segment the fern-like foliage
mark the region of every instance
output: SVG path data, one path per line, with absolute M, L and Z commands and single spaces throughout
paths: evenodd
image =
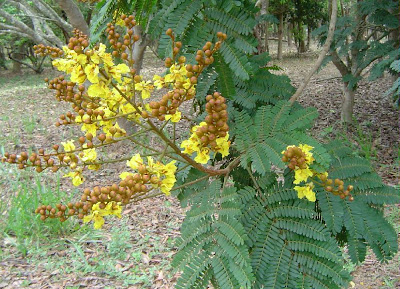
M 289 79 L 285 76 L 275 75 L 270 72 L 276 67 L 267 67 L 269 59 L 268 55 L 252 56 L 257 50 L 257 42 L 252 34 L 254 26 L 258 23 L 255 17 L 257 9 L 252 1 L 239 1 L 225 0 L 221 1 L 203 0 L 198 1 L 180 0 L 168 1 L 161 1 L 161 8 L 155 15 L 150 24 L 149 32 L 154 38 L 159 40 L 158 52 L 160 57 L 165 57 L 171 55 L 171 39 L 164 33 L 168 28 L 172 29 L 177 39 L 183 43 L 181 51 L 190 62 L 194 62 L 194 53 L 208 41 L 216 41 L 216 34 L 220 31 L 227 34 L 228 38 L 222 46 L 219 52 L 214 55 L 215 62 L 200 76 L 204 80 L 213 75 L 217 75 L 209 80 L 212 85 L 208 86 L 208 91 L 202 89 L 197 91 L 196 97 L 202 101 L 209 92 L 218 91 L 225 97 L 232 100 L 239 109 L 252 109 L 258 105 L 273 104 L 280 99 L 287 99 L 294 92 Z
M 179 243 L 180 249 L 173 261 L 173 265 L 182 270 L 182 276 L 177 280 L 176 288 L 206 288 L 210 281 L 218 288 L 251 288 L 253 277 L 248 250 L 245 243 L 246 235 L 243 227 L 239 220 L 241 215 L 240 205 L 237 191 L 234 187 L 226 188 L 221 188 L 221 182 L 216 180 L 206 187 L 198 186 L 192 192 L 193 199 L 186 199 L 192 206 L 183 222 L 181 232 L 182 236 Z
M 290 184 L 282 185 L 277 183 L 272 173 L 268 173 L 273 181 L 266 186 L 262 186 L 258 191 L 252 187 L 247 187 L 239 191 L 241 198 L 243 213 L 242 221 L 248 235 L 247 243 L 249 247 L 252 265 L 256 280 L 252 288 L 343 288 L 348 283 L 349 275 L 343 268 L 343 263 L 340 250 L 336 241 L 321 221 L 317 219 L 314 204 L 304 200 L 299 200 L 296 193 Z
M 281 153 L 288 145 L 308 144 L 314 146 L 313 154 L 316 161 L 312 168 L 318 171 L 323 171 L 328 168 L 330 161 L 330 157 L 325 148 L 312 138 L 303 132 L 309 127 L 312 120 L 316 118 L 318 114 L 314 108 L 302 108 L 298 105 L 293 106 L 286 101 L 280 101 L 273 105 L 263 106 L 258 109 L 253 117 L 249 114 L 245 112 L 236 112 L 234 115 L 235 128 L 234 132 L 235 138 L 235 143 L 240 153 L 241 163 L 242 167 L 250 167 L 261 175 L 265 175 L 270 170 L 272 164 L 282 169 L 286 167 L 281 159 L 282 155 Z
M 347 243 L 351 259 L 355 263 L 364 261 L 367 245 L 371 247 L 377 257 L 381 261 L 388 261 L 397 251 L 397 235 L 392 226 L 384 219 L 383 212 L 383 204 L 392 204 L 400 202 L 400 193 L 398 189 L 383 184 L 381 178 L 376 174 L 368 161 L 352 154 L 352 150 L 340 141 L 335 141 L 325 146 L 333 157 L 331 167 L 328 171 L 330 178 L 340 178 L 347 184 L 354 185 L 354 201 L 352 202 L 342 200 L 321 188 L 317 188 L 317 193 L 318 205 L 321 211 L 321 215 L 330 231 L 341 241 Z

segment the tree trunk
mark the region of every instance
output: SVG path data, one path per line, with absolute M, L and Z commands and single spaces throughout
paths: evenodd
M 298 35 L 299 49 L 299 53 L 303 53 L 306 52 L 306 47 L 304 37 L 304 28 L 301 22 L 298 22 Z
M 354 100 L 355 96 L 356 88 L 349 87 L 347 82 L 346 81 L 343 85 L 342 107 L 341 112 L 341 118 L 342 122 L 347 123 L 352 123 L 353 110 L 354 106 Z
M 17 61 L 13 61 L 13 65 L 12 70 L 13 73 L 21 73 L 21 69 L 22 67 L 21 63 Z M 14 58 L 18 60 L 22 60 L 23 59 L 22 50 L 23 52 L 23 48 L 21 45 L 18 49 L 18 51 L 14 54 Z
M 292 33 L 293 25 L 290 21 L 288 24 L 287 30 L 288 46 L 290 48 L 292 44 Z
M 278 36 L 278 58 L 279 60 L 282 59 L 282 48 L 283 30 L 283 13 L 280 13 L 279 15 L 279 19 Z
M 264 51 L 270 52 L 269 51 L 268 34 L 269 22 L 265 22 L 264 27 L 264 33 L 265 37 L 264 42 Z M 269 0 L 263 0 L 262 5 L 262 9 L 265 9 L 265 14 L 268 14 L 269 4 Z
M 147 46 L 149 42 L 148 36 L 145 34 L 143 34 L 143 30 L 142 30 L 141 26 L 138 25 L 134 27 L 134 34 L 139 36 L 140 40 L 139 41 L 135 43 L 132 53 L 134 61 L 135 61 L 134 66 L 135 71 L 136 69 L 136 74 L 140 74 L 140 72 L 142 68 L 145 51 Z
M 308 25 L 307 30 L 307 41 L 306 50 L 308 51 L 310 50 L 311 34 L 311 29 Z

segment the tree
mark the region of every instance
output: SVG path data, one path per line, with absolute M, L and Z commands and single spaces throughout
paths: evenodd
M 63 35 L 68 38 L 74 27 L 88 35 L 89 31 L 88 25 L 85 21 L 83 15 L 73 0 L 57 0 L 56 2 L 65 14 L 67 19 L 64 19 L 61 15 L 61 10 L 54 8 L 47 2 L 43 0 L 35 0 L 31 1 L 21 0 L 5 0 L 0 5 L 0 34 L 11 34 L 30 39 L 33 43 L 61 47 L 65 42 Z
M 281 0 L 276 0 L 271 2 L 271 8 L 272 14 L 276 16 L 279 20 L 278 29 L 278 46 L 277 57 L 278 59 L 282 59 L 282 52 L 283 32 L 284 18 L 287 17 L 288 12 L 293 8 L 291 1 Z
M 62 221 L 72 217 L 77 217 L 99 228 L 105 223 L 104 217 L 114 215 L 120 217 L 123 205 L 175 191 L 182 206 L 188 207 L 177 244 L 179 248 L 172 265 L 181 272 L 175 288 L 208 288 L 210 283 L 216 288 L 272 288 L 321 288 L 340 289 L 348 286 L 351 277 L 345 266 L 340 247 L 346 245 L 352 262 L 363 262 L 369 245 L 380 261 L 387 261 L 398 251 L 397 234 L 383 214 L 384 205 L 397 203 L 400 199 L 398 190 L 384 184 L 366 159 L 358 156 L 341 140 L 323 144 L 308 134 L 317 113 L 316 108 L 305 108 L 295 101 L 288 101 L 290 94 L 278 95 L 275 91 L 284 91 L 287 83 L 269 73 L 264 55 L 236 54 L 243 43 L 235 44 L 234 40 L 251 34 L 257 9 L 248 11 L 246 5 L 235 7 L 237 2 L 227 2 L 222 6 L 204 1 L 205 7 L 194 6 L 194 1 L 176 1 L 162 4 L 163 11 L 156 15 L 156 23 L 182 29 L 179 40 L 170 27 L 166 32 L 169 48 L 164 46 L 166 73 L 145 81 L 133 68 L 132 47 L 137 39 L 134 34 L 135 20 L 130 16 L 122 15 L 119 22 L 108 25 L 109 50 L 103 43 L 90 48 L 84 36 L 70 40 L 78 49 L 57 50 L 58 57 L 52 62 L 59 70 L 67 73 L 68 77 L 60 76 L 48 82 L 48 88 L 55 90 L 57 100 L 71 103 L 74 112 L 63 115 L 59 125 L 78 124 L 86 134 L 75 140 L 53 145 L 50 151 L 40 150 L 36 153 L 5 154 L 2 160 L 23 169 L 33 168 L 37 171 L 66 169 L 75 186 L 82 184 L 87 169 L 97 170 L 107 163 L 124 162 L 128 169 L 120 174 L 121 182 L 84 189 L 79 202 L 40 206 L 35 210 L 42 220 L 56 218 Z M 230 77 L 235 78 L 234 93 L 249 83 L 275 93 L 267 98 L 255 98 L 251 90 L 247 101 L 239 102 L 236 95 L 223 96 L 216 88 L 225 88 L 223 79 L 233 71 L 230 65 L 235 61 L 253 66 L 248 80 L 244 70 Z M 99 156 L 110 145 L 128 139 L 133 142 L 138 153 L 110 160 Z M 239 24 L 251 26 L 235 35 L 236 39 L 229 40 L 225 33 L 217 32 L 215 41 L 205 41 L 196 52 L 196 42 L 185 44 L 180 39 L 201 41 L 200 31 L 208 33 L 221 23 L 226 23 L 221 27 L 233 33 L 240 30 Z M 129 136 L 118 124 L 119 119 L 125 119 L 138 129 Z M 177 122 L 191 128 L 183 141 L 177 136 Z M 199 104 L 194 113 L 180 109 L 183 102 L 193 106 L 196 97 Z M 149 133 L 158 140 L 160 145 L 148 146 Z M 334 27 L 332 23 L 328 33 L 327 51 Z M 151 98 L 154 91 L 164 93 L 162 97 Z M 184 28 L 194 29 L 188 39 Z M 115 45 L 120 36 L 125 40 L 123 45 Z M 227 63 L 223 62 L 234 56 L 240 58 Z M 234 5 L 227 11 L 223 9 L 230 3 Z
M 359 0 L 353 4 L 351 11 L 351 15 L 340 17 L 338 20 L 335 37 L 331 47 L 330 56 L 327 60 L 332 62 L 340 72 L 343 82 L 343 95 L 341 113 L 342 122 L 351 123 L 353 114 L 354 100 L 358 82 L 363 78 L 363 72 L 372 65 L 370 72 L 370 79 L 381 76 L 394 60 L 399 58 L 399 46 L 398 41 L 390 37 L 391 33 L 399 29 L 399 20 L 394 11 L 398 11 L 399 7 L 398 1 L 385 1 Z M 321 39 L 324 39 L 326 27 L 320 30 Z

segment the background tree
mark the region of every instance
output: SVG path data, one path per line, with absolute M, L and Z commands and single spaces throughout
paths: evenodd
M 355 94 L 357 89 L 357 84 L 364 77 L 363 72 L 372 65 L 370 73 L 369 79 L 374 79 L 381 76 L 394 60 L 399 58 L 399 46 L 398 37 L 390 36 L 399 29 L 399 18 L 395 15 L 399 9 L 399 1 L 386 1 L 358 0 L 352 3 L 350 15 L 343 16 L 338 19 L 335 37 L 331 47 L 330 56 L 327 60 L 332 62 L 340 72 L 343 82 L 343 95 L 341 113 L 341 120 L 349 124 L 352 120 Z M 323 39 L 327 28 L 323 27 L 319 32 L 322 40 Z
M 288 17 L 289 11 L 293 9 L 293 6 L 292 1 L 282 0 L 274 0 L 276 1 L 271 1 L 271 7 L 270 5 L 271 13 L 274 15 L 278 18 L 278 42 L 277 55 L 278 59 L 282 59 L 282 53 L 284 25 L 284 18 Z
M 89 35 L 89 29 L 82 13 L 79 8 L 73 0 L 60 0 L 54 1 L 35 0 L 31 1 L 19 0 L 5 0 L 0 3 L 0 34 L 11 34 L 29 39 L 34 43 L 61 47 L 70 36 L 74 27 Z

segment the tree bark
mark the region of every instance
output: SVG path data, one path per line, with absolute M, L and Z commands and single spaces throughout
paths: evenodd
M 134 69 L 136 70 L 136 74 L 140 74 L 140 72 L 142 68 L 144 57 L 145 51 L 150 41 L 148 36 L 142 32 L 144 31 L 143 30 L 141 26 L 138 25 L 134 27 L 134 33 L 135 35 L 139 35 L 140 39 L 140 40 L 136 42 L 133 48 L 132 53 L 133 58 L 135 62 L 134 65 Z
M 292 34 L 293 24 L 290 22 L 288 22 L 287 34 L 288 42 L 288 47 L 290 48 L 292 44 Z
M 66 13 L 71 23 L 71 24 L 66 21 L 49 5 L 43 0 L 7 0 L 6 3 L 15 7 L 18 12 L 23 14 L 29 21 L 23 21 L 13 13 L 7 12 L 6 9 L 0 8 L 0 15 L 5 21 L 0 23 L 0 34 L 13 34 L 19 37 L 25 37 L 30 39 L 37 44 L 41 43 L 45 45 L 56 46 L 60 47 L 64 45 L 64 41 L 58 37 L 54 31 L 56 27 L 60 28 L 65 35 L 71 32 L 74 26 L 86 34 L 89 34 L 89 28 L 83 17 L 81 12 L 73 0 L 55 0 Z
M 343 85 L 342 107 L 341 110 L 341 118 L 342 122 L 347 123 L 352 123 L 353 111 L 354 107 L 354 103 L 356 88 L 350 87 L 349 87 L 347 82 L 344 82 Z
M 21 70 L 22 66 L 20 61 L 13 61 L 13 65 L 12 70 L 13 73 L 21 73 Z M 17 60 L 22 60 L 23 57 L 22 54 L 23 49 L 21 45 L 18 49 L 17 54 L 16 52 L 14 58 Z
M 283 30 L 283 13 L 280 13 L 279 15 L 279 19 L 278 36 L 278 56 L 277 56 L 280 61 L 282 58 L 282 48 Z
M 299 53 L 303 53 L 306 52 L 306 47 L 304 37 L 304 28 L 301 22 L 298 22 L 298 33 L 299 49 L 298 48 Z
M 268 34 L 269 22 L 265 22 L 264 27 L 264 31 L 265 36 L 264 43 L 264 51 L 270 52 L 269 51 Z M 269 0 L 263 0 L 262 5 L 263 8 L 261 9 L 265 9 L 265 14 L 268 14 L 269 4 Z
M 306 50 L 308 51 L 310 50 L 311 34 L 311 29 L 309 25 L 307 28 L 307 41 Z
M 73 0 L 56 0 L 57 3 L 60 7 L 66 14 L 69 21 L 73 27 L 78 29 L 84 33 L 84 34 L 89 36 L 90 32 L 89 27 L 85 20 L 83 15 L 76 4 L 75 4 Z

